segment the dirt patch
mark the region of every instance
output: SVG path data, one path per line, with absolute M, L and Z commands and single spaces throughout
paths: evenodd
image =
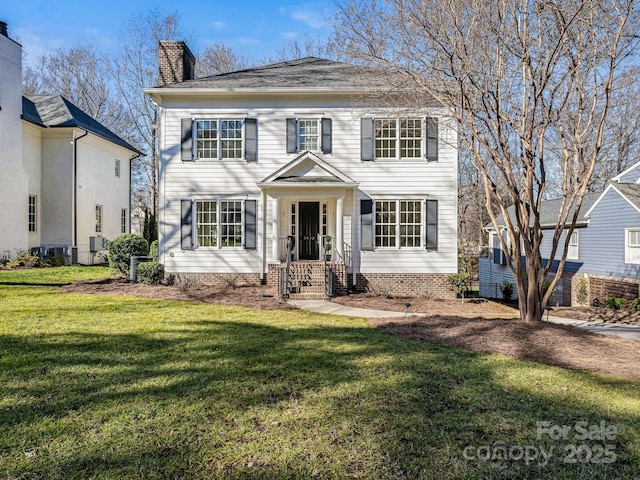
M 553 311 L 549 312 L 553 315 L 580 320 L 598 322 L 623 324 L 640 326 L 640 311 L 635 311 L 628 309 L 615 310 L 615 309 L 603 307 L 553 307 Z
M 640 378 L 640 343 L 629 340 L 597 334 L 569 326 L 546 323 L 547 322 L 529 323 L 516 319 L 462 318 L 454 316 L 435 315 L 428 317 L 413 317 L 394 319 L 371 319 L 370 324 L 389 333 L 409 338 L 487 353 L 498 353 L 523 359 L 566 368 L 589 370 L 626 377 Z
M 59 288 L 66 292 L 110 294 L 162 299 L 192 301 L 215 304 L 230 305 L 269 310 L 289 310 L 294 308 L 280 298 L 277 293 L 264 286 L 240 286 L 236 288 L 223 289 L 211 286 L 199 286 L 187 289 L 182 289 L 174 285 L 148 285 L 132 282 L 128 279 L 120 277 L 113 277 L 103 279 L 77 282 Z
M 365 308 L 427 314 L 426 317 L 411 316 L 394 319 L 370 319 L 371 326 L 395 335 L 487 353 L 498 353 L 524 359 L 567 368 L 589 370 L 640 379 L 640 343 L 615 337 L 596 334 L 574 327 L 541 322 L 532 324 L 520 321 L 515 310 L 493 302 L 481 301 L 402 299 L 383 299 L 366 295 L 351 295 L 334 299 L 335 303 Z M 289 310 L 294 308 L 279 297 L 275 291 L 259 286 L 243 286 L 222 290 L 218 287 L 200 286 L 185 290 L 174 286 L 152 286 L 134 283 L 124 278 L 107 278 L 99 280 L 77 282 L 60 288 L 67 292 L 112 294 L 240 306 L 252 308 Z M 557 307 L 551 314 L 569 317 L 571 313 L 588 316 L 593 321 L 593 308 L 584 309 Z M 617 312 L 602 308 L 601 321 L 608 321 L 606 314 Z M 615 320 L 630 319 L 623 315 L 626 311 L 618 311 Z

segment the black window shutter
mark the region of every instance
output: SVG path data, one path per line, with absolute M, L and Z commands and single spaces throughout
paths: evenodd
M 364 199 L 360 201 L 361 211 L 360 210 L 361 233 L 361 250 L 374 250 L 373 211 L 373 201 L 369 199 Z
M 193 122 L 191 118 L 181 118 L 181 161 L 190 161 L 194 160 L 193 149 L 193 140 L 192 136 L 193 128 Z
M 438 200 L 434 200 L 428 199 L 426 202 L 426 242 L 425 248 L 429 250 L 437 250 L 438 246 Z
M 286 149 L 287 153 L 297 153 L 297 118 L 286 118 Z
M 257 243 L 256 214 L 257 204 L 257 200 L 245 200 L 244 205 L 245 212 L 244 219 L 245 232 L 244 233 L 244 248 L 248 250 L 255 250 Z
M 366 161 L 370 161 L 374 160 L 374 118 L 366 117 L 361 119 L 361 160 Z
M 332 153 L 332 118 L 322 118 L 321 123 L 322 148 L 322 152 L 326 154 Z
M 194 250 L 193 233 L 193 204 L 192 200 L 181 199 L 181 250 Z
M 253 118 L 246 118 L 244 122 L 245 136 L 245 159 L 248 161 L 257 161 L 257 119 Z
M 428 117 L 426 119 L 426 159 L 429 161 L 438 161 L 438 118 Z

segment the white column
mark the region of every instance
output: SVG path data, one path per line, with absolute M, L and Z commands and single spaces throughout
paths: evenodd
M 358 230 L 360 226 L 360 222 L 357 213 L 357 205 L 358 197 L 357 188 L 354 187 L 352 197 L 352 218 L 351 225 L 352 229 L 351 240 L 351 261 L 352 283 L 354 291 L 357 283 L 356 270 L 356 253 L 359 252 L 359 247 L 357 248 L 358 243 L 359 245 L 358 234 Z
M 344 245 L 343 222 L 343 197 L 338 197 L 336 200 L 336 244 L 335 246 L 338 259 L 342 262 L 344 261 Z
M 278 197 L 272 197 L 272 236 L 273 234 L 272 243 L 272 262 L 279 262 L 279 238 L 279 201 Z

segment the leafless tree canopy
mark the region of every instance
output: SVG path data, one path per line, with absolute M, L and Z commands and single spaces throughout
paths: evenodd
M 196 76 L 200 78 L 231 72 L 248 68 L 255 64 L 248 59 L 243 57 L 233 50 L 233 48 L 221 42 L 209 46 L 197 56 L 196 69 Z
M 504 250 L 513 252 L 507 262 L 516 279 L 522 319 L 540 320 L 544 306 L 563 270 L 570 234 L 560 246 L 560 236 L 566 225 L 572 231 L 585 192 L 596 169 L 608 153 L 603 151 L 605 134 L 611 126 L 612 93 L 616 80 L 633 62 L 639 28 L 638 5 L 635 0 L 563 0 L 559 1 L 455 0 L 412 0 L 362 1 L 348 0 L 339 3 L 339 13 L 335 23 L 341 43 L 353 59 L 402 74 L 407 80 L 407 87 L 435 98 L 459 123 L 460 136 L 482 178 L 487 202 L 487 211 L 497 229 L 496 210 L 504 217 L 509 243 L 501 239 Z M 564 201 L 553 234 L 553 246 L 549 261 L 543 261 L 540 252 L 541 241 L 540 206 L 550 187 L 550 175 Z M 545 294 L 544 282 L 557 252 L 561 260 L 551 286 Z M 515 208 L 512 216 L 506 212 L 510 204 Z

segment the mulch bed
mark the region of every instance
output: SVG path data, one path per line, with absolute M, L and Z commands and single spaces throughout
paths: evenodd
M 273 291 L 264 286 L 246 285 L 241 285 L 235 288 L 221 289 L 217 287 L 204 285 L 186 289 L 181 288 L 175 285 L 148 285 L 132 282 L 128 278 L 116 277 L 78 282 L 60 287 L 60 290 L 67 292 L 112 294 L 161 299 L 191 301 L 215 304 L 230 305 L 269 310 L 290 310 L 294 308 L 283 300 Z
M 567 368 L 589 370 L 625 377 L 640 378 L 640 343 L 616 337 L 597 334 L 571 326 L 553 324 L 545 322 L 529 323 L 517 319 L 463 318 L 452 315 L 437 315 L 426 317 L 413 317 L 393 319 L 370 319 L 370 325 L 395 335 L 486 353 L 497 353 L 546 364 Z

